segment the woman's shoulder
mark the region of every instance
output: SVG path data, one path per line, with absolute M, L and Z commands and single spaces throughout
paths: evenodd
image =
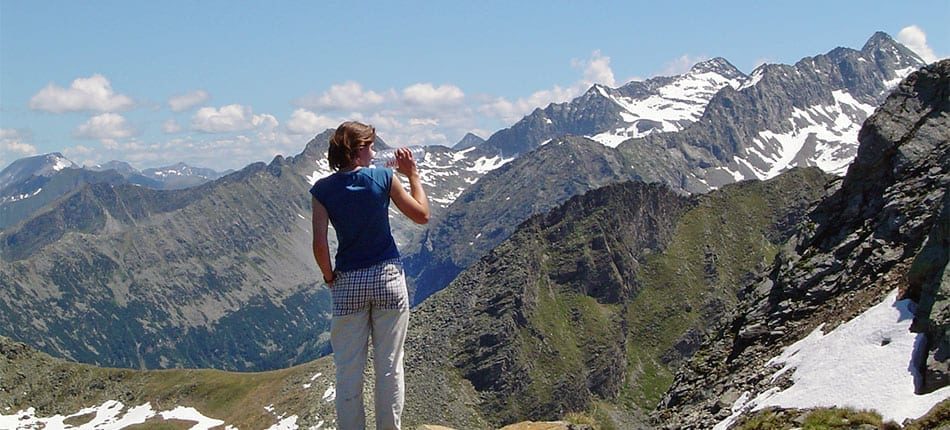
M 393 169 L 386 167 L 373 167 L 361 169 L 363 173 L 377 179 L 382 178 L 391 178 L 393 175 Z
M 335 172 L 316 180 L 312 185 L 310 189 L 311 194 L 315 193 L 319 190 L 324 189 L 328 187 L 332 187 L 334 183 L 339 182 L 339 172 Z
M 389 188 L 392 182 L 393 173 L 392 169 L 384 167 L 363 168 L 364 174 L 383 191 L 388 193 Z

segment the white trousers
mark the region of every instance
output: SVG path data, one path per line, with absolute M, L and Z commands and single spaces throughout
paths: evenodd
M 341 316 L 334 316 L 331 323 L 331 342 L 336 370 L 336 401 L 337 425 L 339 430 L 362 430 L 366 428 L 363 398 L 363 375 L 368 353 L 368 340 L 372 338 L 374 354 L 375 382 L 375 413 L 377 430 L 397 430 L 401 428 L 400 418 L 404 405 L 404 346 L 409 320 L 409 309 L 384 309 L 372 308 Z

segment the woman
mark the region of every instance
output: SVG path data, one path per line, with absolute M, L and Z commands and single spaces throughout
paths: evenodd
M 345 122 L 338 127 L 329 142 L 328 161 L 335 173 L 316 182 L 310 190 L 312 197 L 313 253 L 325 281 L 332 293 L 333 309 L 331 340 L 336 368 L 336 404 L 338 429 L 345 430 L 366 428 L 362 395 L 364 367 L 367 359 L 367 340 L 372 337 L 376 379 L 375 408 L 377 429 L 399 429 L 404 399 L 403 349 L 409 318 L 408 292 L 398 252 L 389 226 L 389 205 L 390 199 L 402 213 L 418 224 L 427 224 L 429 217 L 429 207 L 412 154 L 407 148 L 396 150 L 396 170 L 408 178 L 410 189 L 408 193 L 390 168 L 368 168 L 374 156 L 375 128 L 358 122 Z M 333 270 L 327 238 L 328 223 L 332 223 L 337 235 L 338 247 Z

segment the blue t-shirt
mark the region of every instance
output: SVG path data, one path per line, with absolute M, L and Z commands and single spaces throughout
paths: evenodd
M 338 172 L 317 181 L 309 191 L 327 210 L 330 222 L 336 231 L 338 244 L 335 270 L 346 271 L 368 267 L 386 260 L 400 257 L 390 230 L 389 216 L 390 190 L 393 171 L 387 168 L 359 168 L 348 172 Z

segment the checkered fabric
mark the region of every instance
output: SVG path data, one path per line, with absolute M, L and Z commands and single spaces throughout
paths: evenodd
M 409 308 L 408 293 L 402 264 L 400 259 L 389 259 L 366 268 L 349 271 L 342 271 L 337 273 L 336 278 L 331 289 L 333 304 L 333 316 L 342 316 L 373 308 L 400 310 Z

